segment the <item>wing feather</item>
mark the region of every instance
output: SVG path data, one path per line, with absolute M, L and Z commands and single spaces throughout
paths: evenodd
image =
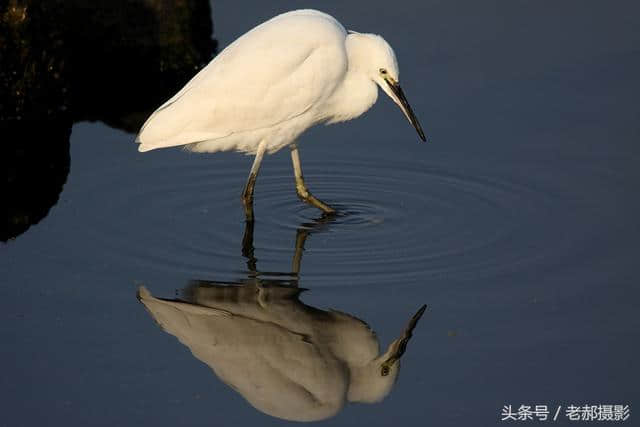
M 232 134 L 271 127 L 303 114 L 330 95 L 340 81 L 339 77 L 346 69 L 347 61 L 344 43 L 346 32 L 340 24 L 328 15 L 312 11 L 297 11 L 278 16 L 253 29 L 231 44 L 204 68 L 175 95 L 152 114 L 140 131 L 137 141 L 141 143 L 140 151 L 192 143 L 221 138 Z

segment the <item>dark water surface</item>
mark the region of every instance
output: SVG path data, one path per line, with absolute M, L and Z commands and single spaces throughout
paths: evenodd
M 500 425 L 502 405 L 548 405 L 551 412 L 563 406 L 556 425 L 569 424 L 564 414 L 566 405 L 623 404 L 632 408 L 626 425 L 636 425 L 638 393 L 640 209 L 640 109 L 638 105 L 640 62 L 637 6 L 630 2 L 395 2 L 390 9 L 386 2 L 329 2 L 320 6 L 350 28 L 381 33 L 397 50 L 403 86 L 432 143 L 423 144 L 395 106 L 383 94 L 371 111 L 352 123 L 309 130 L 301 139 L 300 150 L 307 184 L 318 197 L 339 208 L 340 215 L 328 221 L 296 198 L 288 149 L 266 158 L 256 187 L 256 223 L 250 248 L 239 197 L 253 159 L 234 153 L 203 155 L 170 149 L 138 154 L 132 135 L 98 122 L 78 122 L 71 131 L 71 170 L 59 200 L 45 219 L 2 247 L 0 299 L 2 425 L 278 425 L 284 423 L 253 408 L 174 337 L 159 328 L 135 297 L 140 285 L 162 299 L 182 298 L 193 280 L 222 283 L 296 284 L 309 290 L 299 297 L 306 305 L 324 310 L 332 308 L 366 321 L 376 333 L 384 350 L 423 303 L 429 306 L 409 341 L 395 389 L 379 404 L 351 404 L 325 422 L 334 425 Z M 213 2 L 216 36 L 222 47 L 259 22 L 282 11 L 302 6 L 299 2 L 262 3 Z

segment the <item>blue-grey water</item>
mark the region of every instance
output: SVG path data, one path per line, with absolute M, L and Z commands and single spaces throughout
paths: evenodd
M 308 306 L 345 312 L 370 324 L 385 349 L 422 304 L 429 306 L 409 341 L 396 387 L 378 404 L 349 404 L 326 424 L 339 426 L 354 425 L 479 426 L 500 425 L 503 405 L 548 405 L 551 415 L 561 405 L 557 425 L 574 424 L 564 415 L 567 405 L 629 405 L 631 415 L 624 425 L 637 425 L 639 359 L 640 151 L 640 32 L 637 25 L 638 7 L 634 2 L 524 2 L 354 1 L 303 3 L 330 13 L 351 29 L 382 34 L 397 51 L 403 87 L 431 143 L 422 143 L 395 105 L 382 95 L 372 110 L 354 122 L 312 129 L 301 138 L 300 151 L 307 184 L 313 193 L 342 212 L 332 221 L 321 222 L 319 212 L 297 200 L 288 149 L 266 158 L 256 185 L 253 260 L 243 253 L 244 222 L 240 194 L 253 159 L 235 153 L 193 154 L 175 148 L 138 154 L 133 135 L 97 122 L 76 123 L 71 134 L 71 170 L 58 202 L 41 222 L 1 247 L 0 328 L 2 374 L 0 378 L 1 425 L 170 426 L 280 425 L 285 422 L 256 410 L 170 334 L 163 332 L 135 296 L 142 284 L 156 297 L 178 298 L 192 280 L 232 283 L 291 275 L 299 230 L 308 231 L 296 284 L 307 289 L 300 298 Z M 303 6 L 300 2 L 219 2 L 212 3 L 216 37 L 222 48 L 256 24 L 280 12 Z

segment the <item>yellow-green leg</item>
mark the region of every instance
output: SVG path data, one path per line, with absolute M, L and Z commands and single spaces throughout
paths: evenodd
M 312 195 L 307 188 L 304 182 L 298 150 L 296 144 L 291 144 L 291 153 L 295 177 L 297 194 L 303 201 L 312 205 L 320 209 L 327 214 L 335 213 L 336 211 L 328 205 Z

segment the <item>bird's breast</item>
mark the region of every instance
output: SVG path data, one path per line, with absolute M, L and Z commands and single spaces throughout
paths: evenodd
M 377 85 L 370 79 L 364 75 L 360 75 L 354 72 L 348 72 L 342 83 L 328 100 L 328 123 L 336 123 L 350 120 L 358 117 L 368 110 L 376 102 L 378 94 Z

